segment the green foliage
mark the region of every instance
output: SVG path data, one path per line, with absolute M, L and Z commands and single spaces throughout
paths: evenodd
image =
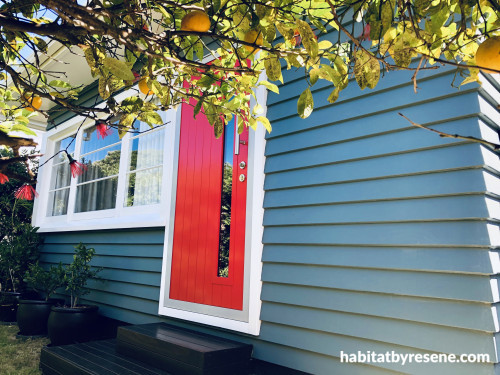
M 45 300 L 49 300 L 50 296 L 60 287 L 64 286 L 65 274 L 66 274 L 61 262 L 57 266 L 51 265 L 49 269 L 47 270 L 40 266 L 38 262 L 31 265 L 26 273 L 25 272 L 24 280 L 29 288 L 41 293 L 45 296 Z
M 242 126 L 256 128 L 259 121 L 269 132 L 272 128 L 264 114 L 253 113 L 249 105 L 251 96 L 260 84 L 278 94 L 278 87 L 273 82 L 283 82 L 283 69 L 299 70 L 308 86 L 298 99 L 297 110 L 301 118 L 307 118 L 314 109 L 311 87 L 322 80 L 329 90 L 328 102 L 333 103 L 340 97 L 353 76 L 361 89 L 376 87 L 383 71 L 402 69 L 416 71 L 415 58 L 423 62 L 418 69 L 438 68 L 440 64 L 450 63 L 456 66 L 463 79 L 462 84 L 478 81 L 478 69 L 475 65 L 475 54 L 479 44 L 486 38 L 500 35 L 499 6 L 497 2 L 482 0 L 458 1 L 404 0 L 270 0 L 266 2 L 251 0 L 197 1 L 181 0 L 174 2 L 154 0 L 143 2 L 107 1 L 97 8 L 94 2 L 26 1 L 19 7 L 19 1 L 9 0 L 2 5 L 3 22 L 0 26 L 0 88 L 0 116 L 5 119 L 0 125 L 0 131 L 6 134 L 16 130 L 31 132 L 27 127 L 33 113 L 26 110 L 25 95 L 35 94 L 79 115 L 95 118 L 104 114 L 108 120 L 119 117 L 120 136 L 131 130 L 135 120 L 140 119 L 152 127 L 161 125 L 162 120 L 157 111 L 175 107 L 193 98 L 196 102 L 195 113 L 204 112 L 217 137 L 222 134 L 223 125 L 236 115 L 242 120 Z M 43 64 L 48 43 L 53 40 L 74 51 L 79 47 L 92 75 L 98 82 L 98 91 L 103 100 L 109 99 L 119 90 L 133 87 L 136 83 L 134 72 L 144 79 L 154 94 L 144 98 L 135 94 L 119 103 L 109 100 L 103 109 L 77 107 L 73 101 L 80 91 L 62 76 L 48 81 Z M 194 8 L 203 10 L 211 20 L 210 30 L 204 33 L 181 30 L 181 19 Z M 18 72 L 9 68 L 24 59 L 20 52 L 24 48 L 33 50 L 35 62 L 20 64 Z M 246 39 L 250 31 L 261 33 L 263 41 Z M 43 17 L 48 11 L 57 14 L 54 21 Z M 211 63 L 205 62 L 208 55 L 214 57 Z M 151 100 L 152 95 L 160 99 L 155 102 Z M 29 82 L 20 78 L 30 76 Z
M 75 248 L 75 253 L 73 257 L 73 262 L 66 267 L 64 279 L 64 283 L 66 290 L 70 293 L 71 299 L 71 308 L 77 307 L 80 297 L 89 293 L 90 291 L 85 287 L 89 279 L 97 279 L 97 276 L 101 269 L 92 269 L 91 265 L 89 264 L 95 254 L 95 248 L 89 248 L 82 243 L 79 243 Z
M 33 208 L 33 201 L 21 200 L 16 200 L 14 193 L 18 188 L 22 186 L 22 182 L 16 179 L 11 178 L 8 182 L 0 185 L 0 241 L 12 232 L 12 228 L 21 223 L 31 223 L 31 219 Z M 25 165 L 22 163 L 13 163 L 8 166 L 8 169 L 18 175 L 28 178 L 28 176 Z M 5 149 L 0 149 L 0 157 L 12 157 L 13 153 Z M 32 168 L 36 172 L 37 168 L 37 164 Z
M 11 232 L 0 241 L 0 282 L 2 291 L 11 291 L 15 292 L 23 290 L 25 286 L 23 277 L 28 269 L 38 260 L 39 254 L 39 247 L 42 243 L 42 239 L 37 232 L 37 228 L 32 227 L 30 223 L 19 223 L 11 228 Z

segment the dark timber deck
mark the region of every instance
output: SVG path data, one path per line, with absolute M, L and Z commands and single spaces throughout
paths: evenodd
M 252 349 L 251 345 L 240 343 L 161 323 L 130 326 L 123 326 L 118 328 L 117 338 L 113 340 L 106 340 L 42 348 L 40 367 L 44 375 L 154 375 L 158 374 L 185 375 L 223 375 L 248 374 Z
M 43 348 L 40 361 L 40 368 L 44 375 L 122 375 L 176 375 L 159 369 L 116 352 L 115 345 L 116 339 L 76 344 Z
M 252 345 L 245 344 L 161 323 L 118 327 L 117 338 L 69 345 L 44 347 L 41 352 L 40 365 L 43 375 L 302 375 L 306 373 L 256 360 L 251 360 Z

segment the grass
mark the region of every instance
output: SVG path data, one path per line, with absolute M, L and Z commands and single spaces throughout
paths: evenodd
M 40 375 L 39 364 L 40 353 L 42 346 L 46 345 L 50 342 L 47 338 L 29 339 L 25 341 L 16 339 L 15 335 L 19 330 L 17 326 L 8 326 L 0 325 L 0 371 L 1 375 Z

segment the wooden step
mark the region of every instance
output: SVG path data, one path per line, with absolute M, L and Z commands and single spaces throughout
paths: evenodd
M 89 342 L 69 345 L 47 347 L 42 348 L 40 360 L 40 365 L 43 375 L 176 375 L 153 367 L 145 363 L 116 352 L 115 347 L 116 339 Z
M 119 353 L 142 361 L 160 369 L 171 372 L 176 375 L 224 375 L 247 374 L 252 350 L 252 346 L 181 328 L 162 323 L 149 324 L 119 327 L 117 336 L 116 349 Z

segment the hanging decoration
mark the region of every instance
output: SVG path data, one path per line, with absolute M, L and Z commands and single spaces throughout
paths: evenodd
M 112 133 L 112 130 L 107 124 L 103 123 L 98 123 L 96 126 L 97 133 L 97 137 L 103 139 Z
M 69 164 L 72 176 L 74 178 L 81 175 L 86 171 L 87 171 L 87 166 L 84 164 L 77 161 L 66 151 L 65 150 L 68 160 L 69 160 Z
M 15 193 L 15 199 L 33 200 L 34 198 L 39 196 L 32 184 L 23 184 L 22 186 L 17 189 Z
M 8 176 L 2 173 L 0 173 L 0 184 L 3 184 L 9 181 L 9 180 Z

